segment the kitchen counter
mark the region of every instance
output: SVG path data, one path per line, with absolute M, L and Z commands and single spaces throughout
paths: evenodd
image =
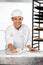
M 6 54 L 5 50 L 1 50 L 0 53 L 0 64 L 8 64 L 21 65 L 43 65 L 43 52 L 42 51 L 36 52 L 25 52 L 18 54 L 8 54 L 10 55 Z

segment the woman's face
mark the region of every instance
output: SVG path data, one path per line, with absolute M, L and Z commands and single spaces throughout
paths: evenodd
M 19 29 L 22 23 L 23 17 L 19 16 L 16 16 L 12 18 L 13 23 L 16 28 Z

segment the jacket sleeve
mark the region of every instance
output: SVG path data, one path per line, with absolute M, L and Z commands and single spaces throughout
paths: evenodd
M 27 41 L 26 46 L 29 45 L 33 46 L 32 45 L 32 36 L 30 32 L 30 29 L 28 29 L 27 37 Z
M 10 30 L 8 29 L 7 29 L 5 34 L 6 44 L 7 46 L 9 43 L 13 44 L 13 37 Z

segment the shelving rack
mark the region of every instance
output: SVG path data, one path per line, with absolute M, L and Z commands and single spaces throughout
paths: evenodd
M 40 26 L 40 24 L 43 24 L 43 6 L 40 5 L 43 4 L 43 0 L 33 0 L 32 5 L 32 47 L 37 48 L 39 51 L 40 47 L 40 42 L 43 41 L 43 38 L 40 38 L 40 31 L 43 31 L 43 27 Z

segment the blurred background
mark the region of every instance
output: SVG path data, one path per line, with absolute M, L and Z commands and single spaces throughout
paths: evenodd
M 33 0 L 0 0 L 0 2 L 31 2 Z

